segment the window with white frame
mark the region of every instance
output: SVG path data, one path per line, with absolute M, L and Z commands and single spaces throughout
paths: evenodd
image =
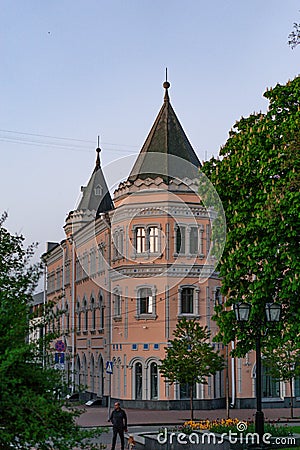
M 139 311 L 140 314 L 152 314 L 153 312 L 153 299 L 152 290 L 149 288 L 141 288 L 138 293 Z
M 145 253 L 146 251 L 146 235 L 145 228 L 143 227 L 137 227 L 135 231 L 135 236 L 136 252 L 139 253 Z
M 156 319 L 156 290 L 155 286 L 150 286 L 144 285 L 146 286 L 138 286 L 136 289 L 136 298 L 137 302 L 136 309 L 137 313 L 135 317 L 138 319 L 145 317 L 151 319 Z
M 149 252 L 152 253 L 157 253 L 159 250 L 159 232 L 158 227 L 152 226 L 148 228 L 149 246 Z
M 137 254 L 146 253 L 159 253 L 159 228 L 153 225 L 145 227 L 135 227 L 135 248 Z

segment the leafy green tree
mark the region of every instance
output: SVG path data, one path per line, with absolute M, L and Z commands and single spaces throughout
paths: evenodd
M 267 373 L 279 381 L 281 381 L 289 383 L 291 399 L 290 404 L 291 418 L 294 418 L 294 397 L 293 382 L 295 378 L 300 376 L 300 349 L 294 342 L 289 340 L 285 342 L 283 342 L 279 335 L 278 344 L 274 349 L 264 351 L 264 365 L 267 369 Z
M 40 349 L 47 352 L 47 342 L 43 342 L 41 347 L 38 342 L 31 341 L 27 338 L 34 330 L 35 326 L 46 326 L 50 315 L 46 314 L 39 320 L 35 320 L 32 312 L 32 294 L 41 273 L 41 264 L 31 265 L 30 260 L 34 252 L 35 246 L 30 246 L 27 250 L 23 248 L 24 237 L 20 236 L 13 236 L 3 227 L 6 217 L 5 213 L 0 220 L 0 449 L 19 448 L 53 449 L 64 450 L 75 448 L 100 448 L 90 443 L 90 438 L 94 435 L 99 436 L 102 430 L 90 431 L 81 430 L 75 423 L 75 418 L 79 413 L 66 408 L 63 398 L 65 387 L 60 372 L 45 365 L 40 355 Z
M 241 118 L 234 126 L 225 145 L 220 151 L 220 159 L 213 158 L 204 164 L 202 170 L 212 181 L 221 199 L 225 212 L 227 224 L 227 241 L 219 267 L 222 284 L 222 291 L 226 298 L 225 308 L 218 304 L 215 317 L 220 329 L 218 338 L 226 344 L 237 337 L 236 355 L 242 356 L 251 349 L 255 349 L 255 342 L 258 330 L 261 330 L 262 347 L 273 345 L 272 339 L 282 330 L 289 338 L 299 342 L 298 326 L 300 318 L 299 291 L 300 257 L 299 252 L 300 230 L 300 126 L 300 76 L 284 85 L 277 85 L 263 94 L 269 101 L 269 107 L 266 113 L 253 114 L 246 118 Z M 282 306 L 282 319 L 279 324 L 268 327 L 263 318 L 266 302 L 278 301 Z M 242 301 L 252 305 L 250 320 L 241 328 L 235 319 L 232 305 Z
M 195 319 L 188 320 L 186 317 L 179 320 L 173 333 L 174 339 L 169 341 L 170 346 L 166 348 L 166 355 L 165 359 L 161 360 L 160 372 L 166 380 L 166 382 L 172 383 L 189 384 L 190 393 L 191 419 L 193 421 L 193 389 L 196 383 L 207 384 L 207 377 L 223 369 L 224 365 L 223 357 L 218 354 L 209 342 L 210 333 L 206 327 L 202 327 Z
M 292 32 L 289 34 L 288 39 L 288 43 L 291 48 L 295 48 L 300 42 L 300 24 L 298 23 L 294 23 L 293 28 L 294 28 Z

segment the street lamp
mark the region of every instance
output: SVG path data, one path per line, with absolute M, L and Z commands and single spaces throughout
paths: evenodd
M 262 402 L 261 369 L 261 326 L 265 318 L 258 320 L 255 324 L 256 360 L 256 403 L 255 426 L 255 430 L 259 438 L 259 444 L 261 444 L 264 432 L 264 415 L 262 409 Z M 277 322 L 280 320 L 281 312 L 281 305 L 277 303 L 267 303 L 265 306 L 265 316 L 266 322 Z M 237 322 L 244 323 L 249 320 L 251 309 L 251 305 L 248 303 L 241 303 L 234 304 L 234 310 Z

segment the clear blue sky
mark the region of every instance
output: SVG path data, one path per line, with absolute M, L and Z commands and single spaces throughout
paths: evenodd
M 285 83 L 299 74 L 300 64 L 300 47 L 292 51 L 286 43 L 294 21 L 300 21 L 299 0 L 126 0 L 55 0 L 47 1 L 1 0 L 0 45 L 1 59 L 0 82 L 0 151 L 1 157 L 0 176 L 1 210 L 9 211 L 9 218 L 6 225 L 10 231 L 23 233 L 29 242 L 39 241 L 39 255 L 45 250 L 45 241 L 60 241 L 64 236 L 62 227 L 67 213 L 74 209 L 80 193 L 80 186 L 86 183 L 94 167 L 97 134 L 101 135 L 102 161 L 107 177 L 112 169 L 106 165 L 140 149 L 161 106 L 163 99 L 163 82 L 167 65 L 171 87 L 169 91 L 172 104 L 200 160 L 217 154 L 221 145 L 225 143 L 230 129 L 236 120 L 255 111 L 266 111 L 267 103 L 262 96 L 265 89 L 278 83 Z

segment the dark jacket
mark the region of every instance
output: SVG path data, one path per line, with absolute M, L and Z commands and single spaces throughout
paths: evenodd
M 119 410 L 113 410 L 110 417 L 110 421 L 112 422 L 113 426 L 113 428 L 115 428 L 119 430 L 126 430 L 127 428 L 127 416 L 125 412 L 125 411 L 120 408 Z

